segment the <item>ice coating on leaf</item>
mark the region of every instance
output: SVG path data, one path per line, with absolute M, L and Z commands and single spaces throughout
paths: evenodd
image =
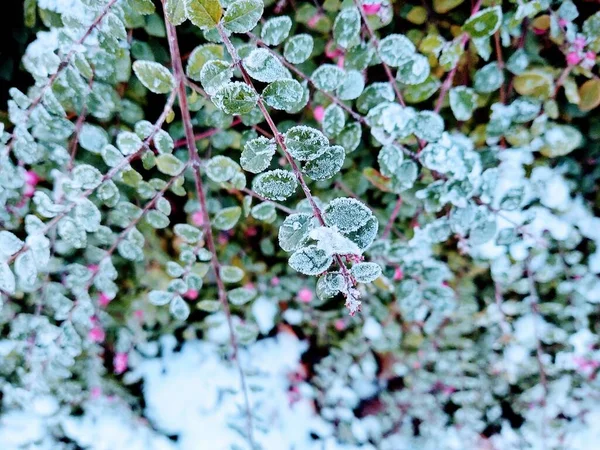
M 493 7 L 484 9 L 471 16 L 465 23 L 463 26 L 463 30 L 468 33 L 474 38 L 483 38 L 488 37 L 495 33 L 500 27 L 502 20 L 502 10 L 500 6 L 495 6 Z
M 348 48 L 359 41 L 359 35 L 361 24 L 361 19 L 359 11 L 356 7 L 352 6 L 352 7 L 343 8 L 337 15 L 333 25 L 333 35 L 334 39 L 339 46 L 343 48 Z
M 272 203 L 268 202 L 264 202 L 259 204 L 252 207 L 251 212 L 252 217 L 258 220 L 264 221 L 268 223 L 272 223 L 276 218 L 277 216 L 275 207 Z
M 366 222 L 366 223 L 357 229 L 356 231 L 345 233 L 346 238 L 347 237 L 355 243 L 356 243 L 359 248 L 364 251 L 373 243 L 377 235 L 379 227 L 379 222 L 375 216 L 371 216 Z
M 396 79 L 400 82 L 407 85 L 417 85 L 425 81 L 430 74 L 430 65 L 426 56 L 415 53 L 406 62 L 402 63 L 398 69 Z
M 23 247 L 24 242 L 12 233 L 3 229 L 0 233 L 0 254 L 5 259 L 13 255 Z
M 207 94 L 214 95 L 219 88 L 225 83 L 229 82 L 233 75 L 233 67 L 228 62 L 216 59 L 205 62 L 201 70 L 199 78 Z
M 209 160 L 206 164 L 206 174 L 214 181 L 220 183 L 231 180 L 240 170 L 240 166 L 230 158 L 222 155 L 217 155 Z
M 0 290 L 9 294 L 14 294 L 16 287 L 16 280 L 14 275 L 8 264 L 4 261 L 0 261 Z
M 404 158 L 402 150 L 396 145 L 385 145 L 380 151 L 378 155 L 378 160 L 380 171 L 384 176 L 389 177 L 396 175 L 399 170 Z
M 116 142 L 118 147 L 122 154 L 126 156 L 135 153 L 142 148 L 142 142 L 140 138 L 136 134 L 131 132 L 123 131 L 118 134 Z
M 299 82 L 293 79 L 285 79 L 281 80 L 277 80 L 266 86 L 262 93 L 265 103 L 273 108 L 280 110 L 288 110 L 292 108 L 301 101 L 304 92 L 302 87 Z
M 344 289 L 345 283 L 344 278 L 341 273 L 337 272 L 329 272 L 318 279 L 316 291 L 318 297 L 322 300 L 334 297 L 336 295 Z
M 174 293 L 170 292 L 154 290 L 148 293 L 148 300 L 154 305 L 158 306 L 162 306 L 166 305 L 171 302 L 175 295 Z
M 238 221 L 242 213 L 242 209 L 238 206 L 233 206 L 219 210 L 215 216 L 212 221 L 212 225 L 217 229 L 226 231 L 232 229 Z
M 324 251 L 329 255 L 361 255 L 362 251 L 354 242 L 343 235 L 334 227 L 318 227 L 310 231 L 309 237 L 317 242 L 316 247 Z
M 486 65 L 477 71 L 474 78 L 474 87 L 477 92 L 486 93 L 490 93 L 499 89 L 504 82 L 504 74 L 495 61 Z
M 473 89 L 465 86 L 458 86 L 449 90 L 449 96 L 450 106 L 454 115 L 457 120 L 465 121 L 470 119 L 477 105 L 477 95 Z
M 305 275 L 317 275 L 326 271 L 333 261 L 332 256 L 327 254 L 324 250 L 320 249 L 315 245 L 309 245 L 309 246 L 298 249 L 291 255 L 288 262 L 293 269 Z
M 307 60 L 312 52 L 314 44 L 314 41 L 311 35 L 307 34 L 298 34 L 289 38 L 286 42 L 284 48 L 284 56 L 287 61 L 293 64 L 300 64 Z
M 261 38 L 264 43 L 270 46 L 276 46 L 283 42 L 288 36 L 292 26 L 292 20 L 287 16 L 281 16 L 268 19 L 263 25 L 261 32 Z
M 174 86 L 174 78 L 168 69 L 161 64 L 151 61 L 146 61 L 138 60 L 133 63 L 133 69 L 137 77 L 146 88 L 157 94 L 162 94 L 170 92 Z
M 332 200 L 327 206 L 324 211 L 323 218 L 328 226 L 335 227 L 343 233 L 353 232 L 357 230 L 367 222 L 372 215 L 370 209 L 361 202 L 353 198 L 347 198 L 343 197 Z
M 100 171 L 94 167 L 90 165 L 84 164 L 76 166 L 72 173 L 74 183 L 83 189 L 93 189 L 99 186 L 102 181 L 102 175 Z
M 223 18 L 223 26 L 228 30 L 235 33 L 245 33 L 252 30 L 256 25 L 262 16 L 264 8 L 264 4 L 262 0 L 237 0 L 228 6 L 228 7 Z
M 444 122 L 442 118 L 438 113 L 431 111 L 420 111 L 414 121 L 414 133 L 419 138 L 430 142 L 440 139 L 444 130 Z
M 214 104 L 228 114 L 245 114 L 250 112 L 256 104 L 259 98 L 257 93 L 249 86 L 243 82 L 232 82 L 224 85 L 219 88 L 212 98 Z
M 286 199 L 292 195 L 296 189 L 297 185 L 296 177 L 292 172 L 280 169 L 274 170 L 259 174 L 253 181 L 253 189 L 262 196 L 268 199 L 281 201 Z
M 290 79 L 291 75 L 288 69 L 286 69 L 283 65 L 269 50 L 262 48 L 258 48 L 253 50 L 248 56 L 243 59 L 243 65 L 250 76 L 256 80 L 263 82 L 270 83 L 277 80 L 286 79 Z
M 313 215 L 306 213 L 295 213 L 289 215 L 283 222 L 279 229 L 279 233 L 278 238 L 280 247 L 285 251 L 288 252 L 294 251 L 298 249 L 307 241 L 310 231 L 313 227 Z
M 364 89 L 365 85 L 364 77 L 359 71 L 355 70 L 347 70 L 345 74 L 343 82 L 337 89 L 337 95 L 340 100 L 353 100 L 358 98 L 362 93 Z
M 81 199 L 75 207 L 75 219 L 78 225 L 88 232 L 94 232 L 99 229 L 101 222 L 101 213 L 94 203 L 87 199 Z
M 357 282 L 364 283 L 369 283 L 377 279 L 381 275 L 382 271 L 381 267 L 378 264 L 370 262 L 362 262 L 352 266 L 351 273 Z
M 81 147 L 93 153 L 99 154 L 102 150 L 103 147 L 109 143 L 106 131 L 95 125 L 84 123 L 79 134 L 79 143 Z
M 340 171 L 345 159 L 345 151 L 343 147 L 335 145 L 330 147 L 321 155 L 313 160 L 309 161 L 304 165 L 303 170 L 311 179 L 319 181 L 331 178 Z
M 320 89 L 327 92 L 331 92 L 334 91 L 341 86 L 344 81 L 345 71 L 337 66 L 332 64 L 322 64 L 313 72 L 311 77 L 314 84 Z
M 390 144 L 398 138 L 406 138 L 414 132 L 415 120 L 417 116 L 416 112 L 411 107 L 403 107 L 397 103 L 387 102 L 382 102 L 370 110 L 367 116 L 367 120 L 371 128 L 371 133 L 381 144 L 386 145 Z
M 207 61 L 218 59 L 223 59 L 224 53 L 223 47 L 221 45 L 213 44 L 201 44 L 194 49 L 187 60 L 186 73 L 189 78 L 196 81 L 200 81 L 200 73 Z
M 323 130 L 327 137 L 333 138 L 339 134 L 343 129 L 345 125 L 345 115 L 343 109 L 337 104 L 334 103 L 325 108 L 322 123 Z
M 190 313 L 190 309 L 189 305 L 185 302 L 181 296 L 177 295 L 172 299 L 169 308 L 169 310 L 174 317 L 179 320 L 183 321 L 187 319 Z
M 276 151 L 276 143 L 271 138 L 270 140 L 262 136 L 245 143 L 240 159 L 241 166 L 245 170 L 254 173 L 260 173 L 269 167 L 272 157 Z
M 329 141 L 321 132 L 311 127 L 301 125 L 290 128 L 285 134 L 285 144 L 288 150 L 293 157 L 301 161 L 309 161 L 318 157 L 324 153 L 329 146 Z
M 397 67 L 409 61 L 416 49 L 414 45 L 406 36 L 398 34 L 393 34 L 383 38 L 379 43 L 378 49 L 378 53 L 382 61 L 388 65 L 393 67 Z

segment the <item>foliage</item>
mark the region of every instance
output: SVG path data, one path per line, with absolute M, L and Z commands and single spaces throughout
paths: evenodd
M 582 449 L 595 440 L 583 432 L 597 427 L 600 359 L 597 318 L 600 301 L 600 231 L 597 160 L 600 156 L 600 85 L 596 54 L 600 49 L 600 12 L 593 2 L 533 0 L 515 2 L 447 0 L 397 2 L 385 0 L 270 1 L 252 0 L 26 0 L 25 23 L 39 32 L 22 57 L 22 67 L 34 80 L 25 92 L 12 87 L 0 139 L 0 448 L 95 448 L 72 424 L 95 414 L 98 397 L 124 399 L 126 424 L 138 415 L 158 421 L 152 397 L 141 399 L 134 383 L 143 378 L 150 393 L 150 361 L 175 340 L 191 349 L 197 340 L 216 374 L 238 373 L 239 383 L 216 383 L 222 391 L 243 393 L 218 416 L 236 435 L 227 448 L 411 449 L 415 448 Z M 305 354 L 298 381 L 287 385 L 320 424 L 303 445 L 298 435 L 272 439 L 268 411 L 268 366 L 254 371 L 252 360 L 292 328 Z M 31 410 L 50 431 L 26 436 L 2 431 Z M 139 448 L 170 448 L 163 435 L 145 427 L 149 440 Z M 172 429 L 156 421 L 153 426 L 168 436 Z M 199 385 L 211 374 L 195 373 Z

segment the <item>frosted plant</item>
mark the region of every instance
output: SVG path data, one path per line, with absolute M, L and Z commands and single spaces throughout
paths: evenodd
M 197 448 L 193 432 L 161 408 L 158 365 L 178 384 L 179 369 L 188 386 L 206 386 L 203 399 L 221 399 L 206 428 L 230 431 L 222 442 L 207 442 L 210 448 L 396 449 L 409 448 L 584 448 L 597 441 L 600 356 L 596 321 L 600 299 L 600 220 L 597 216 L 600 84 L 597 63 L 600 46 L 600 11 L 571 0 L 397 2 L 377 0 L 330 2 L 239 0 L 25 0 L 23 22 L 34 32 L 18 67 L 24 74 L 9 91 L 0 131 L 0 443 L 3 448 L 61 448 L 82 447 Z M 268 335 L 280 342 L 293 338 L 293 361 L 274 377 L 275 365 L 259 364 L 267 353 L 286 356 Z M 200 349 L 206 366 L 177 365 L 192 348 Z M 288 399 L 291 406 L 274 428 L 268 421 L 284 409 L 268 399 Z M 102 430 L 115 429 L 132 440 L 126 444 Z M 286 420 L 309 422 L 297 435 Z M 166 438 L 172 433 L 184 436 L 179 443 Z M 135 385 L 142 382 L 144 401 Z

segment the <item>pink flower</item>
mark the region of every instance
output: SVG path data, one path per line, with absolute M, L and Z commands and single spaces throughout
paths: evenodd
M 105 333 L 103 329 L 98 325 L 96 325 L 88 332 L 88 337 L 92 342 L 99 343 L 103 342 L 105 339 Z
M 198 298 L 199 293 L 197 290 L 193 289 L 189 289 L 184 295 L 184 297 L 190 300 L 194 300 Z
M 343 331 L 346 327 L 346 323 L 343 319 L 339 319 L 334 322 L 334 328 L 338 331 Z
M 258 231 L 256 227 L 248 227 L 245 231 L 244 233 L 246 237 L 253 237 L 257 235 L 258 233 Z
M 312 291 L 310 289 L 306 288 L 302 288 L 298 293 L 297 297 L 301 302 L 306 303 L 310 303 L 313 299 L 314 296 Z
M 37 173 L 33 171 L 29 170 L 31 171 L 26 171 L 25 176 L 25 180 L 26 184 L 32 186 L 36 186 L 39 182 L 41 179 Z
M 372 3 L 370 4 L 363 4 L 363 11 L 364 11 L 366 15 L 373 15 L 377 14 L 380 10 L 381 8 L 381 4 L 379 3 Z
M 108 295 L 102 292 L 101 292 L 98 299 L 98 302 L 101 307 L 106 307 L 112 300 Z
M 324 110 L 323 106 L 319 105 L 313 109 L 313 113 L 314 117 L 317 122 L 322 122 L 324 115 Z
M 578 53 L 574 51 L 569 53 L 568 53 L 566 58 L 567 64 L 571 66 L 574 65 L 578 64 L 581 60 L 582 59 L 579 53 Z
M 121 374 L 126 371 L 128 364 L 128 357 L 127 353 L 121 352 L 117 352 L 119 353 L 116 353 L 113 360 L 114 372 L 117 375 Z
M 136 318 L 141 321 L 142 319 L 143 321 L 144 314 L 143 310 L 139 309 L 138 309 L 133 312 L 133 313 Z
M 192 223 L 197 226 L 199 227 L 203 225 L 204 223 L 204 217 L 202 211 L 197 211 L 192 214 Z
M 592 51 L 588 51 L 587 53 L 586 51 L 585 57 L 586 59 L 595 60 L 596 56 L 596 53 Z
M 280 283 L 280 279 L 277 277 L 273 277 L 270 282 L 271 282 L 272 287 L 273 286 L 278 286 Z
M 395 281 L 399 281 L 403 279 L 403 272 L 401 268 L 399 267 L 397 267 L 394 272 L 393 279 Z

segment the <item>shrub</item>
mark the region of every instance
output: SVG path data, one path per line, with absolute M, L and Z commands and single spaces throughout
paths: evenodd
M 597 197 L 600 88 L 596 52 L 600 50 L 600 13 L 594 2 L 535 0 L 522 2 L 439 0 L 433 2 L 233 0 L 25 0 L 26 23 L 39 31 L 22 57 L 22 67 L 34 80 L 26 93 L 12 87 L 5 129 L 0 129 L 0 331 L 0 436 L 5 448 L 134 448 L 124 436 L 134 436 L 139 448 L 400 449 L 427 448 L 585 448 L 597 439 L 599 350 L 597 317 L 600 300 L 600 241 Z M 117 416 L 119 431 L 99 432 Z M 181 410 L 193 404 L 195 423 Z M 196 426 L 213 435 L 193 435 Z M 156 431 L 135 418 L 147 417 Z M 29 433 L 15 433 L 26 422 Z M 178 434 L 178 445 L 165 438 Z

